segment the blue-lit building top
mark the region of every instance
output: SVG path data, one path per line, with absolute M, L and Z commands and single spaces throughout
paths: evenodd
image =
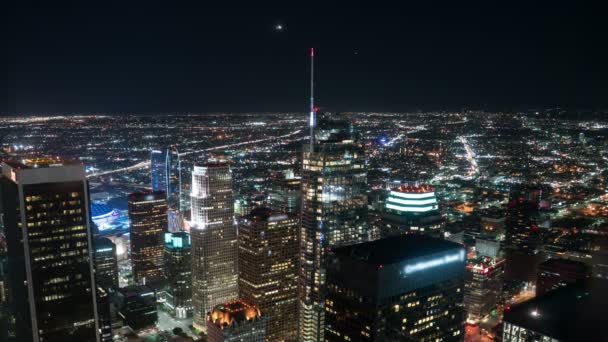
M 191 242 L 190 235 L 184 231 L 179 232 L 175 232 L 173 233 L 169 232 L 165 233 L 164 240 L 166 248 L 171 249 L 189 249 L 191 246 Z

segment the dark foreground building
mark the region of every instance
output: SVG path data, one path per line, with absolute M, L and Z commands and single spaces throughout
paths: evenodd
M 156 298 L 154 290 L 147 286 L 139 285 L 133 285 L 118 289 L 113 299 L 114 304 L 117 308 L 119 318 L 123 320 L 124 325 L 131 327 L 135 331 L 141 330 L 155 326 L 158 320 L 156 305 Z
M 503 323 L 503 342 L 538 341 L 558 342 L 563 341 L 606 341 L 605 327 L 606 319 L 606 308 L 608 304 L 608 296 L 606 292 L 608 281 L 598 279 L 588 284 L 574 284 L 554 290 L 515 306 L 505 308 Z
M 15 325 L 15 340 L 21 342 L 68 342 L 99 341 L 99 331 L 93 263 L 92 239 L 90 225 L 88 188 L 83 164 L 69 163 L 53 159 L 38 158 L 16 163 L 3 163 L 0 179 L 0 211 L 5 227 L 7 246 L 8 302 Z
M 404 235 L 334 249 L 327 273 L 327 287 L 325 341 L 462 341 L 464 336 L 464 325 L 463 296 L 465 264 L 465 250 L 461 245 L 447 241 L 419 235 Z

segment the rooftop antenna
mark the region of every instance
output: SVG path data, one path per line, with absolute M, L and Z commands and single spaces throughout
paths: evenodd
M 314 152 L 314 130 L 316 117 L 315 119 L 314 95 L 314 48 L 310 48 L 310 61 L 311 65 L 310 84 L 310 116 L 309 120 L 310 132 L 310 153 Z

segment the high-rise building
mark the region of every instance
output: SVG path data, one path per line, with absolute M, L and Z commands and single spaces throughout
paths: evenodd
M 240 298 L 260 308 L 268 320 L 266 328 L 266 335 L 267 341 L 297 341 L 297 294 L 298 284 L 297 280 L 298 268 L 298 219 L 283 213 L 275 213 L 266 207 L 252 210 L 251 214 L 243 218 L 242 223 L 239 227 L 239 282 Z
M 153 191 L 164 191 L 166 194 L 169 207 L 178 211 L 182 211 L 181 204 L 182 181 L 181 164 L 178 151 L 176 147 L 171 147 L 158 150 L 152 150 L 150 159 L 151 161 L 151 183 Z
M 210 311 L 207 322 L 208 342 L 239 342 L 243 341 L 252 342 L 266 342 L 266 319 L 257 307 L 242 300 L 235 300 L 230 302 L 219 304 Z
M 140 285 L 132 285 L 118 289 L 113 297 L 114 306 L 118 309 L 118 317 L 123 320 L 124 325 L 131 327 L 135 331 L 141 330 L 154 327 L 158 320 L 156 296 L 155 291 L 148 286 Z
M 168 183 L 167 179 L 168 175 L 167 165 L 168 165 L 167 161 L 169 158 L 168 150 L 165 149 L 161 150 L 152 150 L 150 158 L 151 164 L 151 185 L 153 191 L 167 191 L 167 187 Z
M 286 213 L 299 215 L 300 211 L 300 206 L 302 194 L 301 189 L 302 189 L 301 178 L 288 175 L 283 178 L 277 178 L 273 179 L 271 192 L 270 195 L 270 201 L 272 209 L 276 211 L 281 211 Z
M 464 303 L 467 316 L 467 320 L 475 322 L 479 321 L 489 314 L 495 309 L 499 303 L 501 298 L 504 278 L 505 258 L 483 256 L 478 254 L 468 259 L 466 268 L 464 294 Z
M 167 281 L 166 295 L 167 294 L 166 302 L 173 311 L 176 318 L 186 318 L 192 311 L 192 284 L 191 251 L 191 241 L 190 236 L 186 231 L 171 233 L 165 233 L 165 273 Z
M 93 264 L 92 234 L 90 224 L 87 182 L 83 165 L 64 162 L 54 159 L 39 159 L 2 163 L 2 176 L 0 180 L 0 209 L 2 213 L 7 238 L 9 299 L 15 324 L 15 337 L 17 341 L 49 342 L 60 341 L 100 341 Z
M 326 265 L 328 248 L 366 241 L 374 238 L 367 224 L 367 178 L 364 146 L 355 140 L 352 125 L 346 121 L 337 119 L 327 114 L 320 117 L 314 136 L 314 147 L 305 146 L 303 155 L 302 186 L 303 192 L 300 235 L 299 310 L 299 338 L 303 341 L 322 341 L 324 332 Z
M 442 237 L 443 220 L 440 212 L 435 189 L 429 186 L 414 184 L 409 185 L 403 184 L 394 184 L 389 186 L 389 191 L 382 215 L 380 230 L 381 236 L 385 237 L 394 235 L 418 233 L 429 235 L 435 237 Z
M 131 257 L 133 269 L 133 277 L 136 284 L 150 284 L 157 283 L 163 280 L 164 276 L 163 274 L 164 234 L 167 230 L 168 221 L 166 197 L 164 191 L 156 191 L 152 192 L 141 192 L 130 194 L 128 200 L 130 228 Z
M 565 259 L 550 259 L 539 264 L 538 276 L 536 286 L 536 294 L 540 295 L 552 290 L 565 286 L 569 284 L 587 280 L 591 277 L 591 271 L 589 266 L 582 262 Z
M 608 285 L 606 280 L 596 279 L 589 284 L 571 284 L 546 293 L 517 305 L 505 308 L 503 320 L 503 330 L 502 341 L 507 342 L 534 341 L 552 342 L 573 341 L 606 341 L 605 331 L 606 311 L 608 304 L 608 296 L 606 292 Z
M 232 173 L 227 163 L 208 163 L 203 166 L 195 166 L 192 175 L 191 214 L 191 227 L 192 257 L 193 323 L 195 327 L 202 330 L 206 329 L 206 315 L 216 305 L 236 299 L 238 295 L 238 270 L 237 257 L 238 253 L 237 234 L 234 218 L 234 199 L 232 189 Z
M 117 260 L 115 244 L 109 239 L 104 237 L 98 237 L 93 240 L 94 252 L 94 260 L 96 284 L 97 286 L 107 290 L 108 289 L 117 288 L 119 285 Z
M 463 246 L 455 243 L 422 235 L 401 235 L 333 249 L 327 272 L 326 320 L 324 341 L 462 341 L 464 337 L 464 325 L 463 298 L 465 263 L 465 250 Z

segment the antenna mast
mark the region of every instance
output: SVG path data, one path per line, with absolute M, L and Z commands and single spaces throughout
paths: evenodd
M 316 123 L 314 101 L 314 48 L 311 48 L 310 51 L 311 75 L 310 73 L 310 116 L 309 120 L 310 130 L 310 153 L 314 152 L 314 128 Z

